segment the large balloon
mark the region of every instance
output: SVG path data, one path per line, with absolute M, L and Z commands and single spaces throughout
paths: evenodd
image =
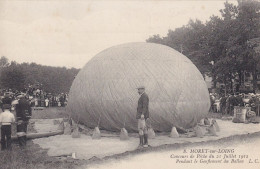
M 142 42 L 140 43 L 131 43 L 115 46 L 105 50 L 98 54 L 89 61 L 79 73 L 76 77 L 70 90 L 68 108 L 73 119 L 82 123 L 89 127 L 93 128 L 99 124 L 100 128 L 113 131 L 118 131 L 124 127 L 130 131 L 137 131 L 136 109 L 139 97 L 136 87 L 142 85 L 146 87 L 146 91 L 150 100 L 149 105 L 151 125 L 155 131 L 170 131 L 173 126 L 186 128 L 193 127 L 201 118 L 205 117 L 208 112 L 210 104 L 208 90 L 202 75 L 193 63 L 185 56 L 171 48 L 163 45 Z

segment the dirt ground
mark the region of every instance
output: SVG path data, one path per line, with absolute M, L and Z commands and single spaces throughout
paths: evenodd
M 234 136 L 228 138 L 224 138 L 219 140 L 214 140 L 205 142 L 191 143 L 176 144 L 164 145 L 156 147 L 152 147 L 145 149 L 135 150 L 129 151 L 115 155 L 109 156 L 102 158 L 93 157 L 93 158 L 86 160 L 73 159 L 69 157 L 65 157 L 55 158 L 47 155 L 48 150 L 41 148 L 38 144 L 34 144 L 31 140 L 28 141 L 26 149 L 19 149 L 17 142 L 13 142 L 13 147 L 12 151 L 0 151 L 0 169 L 43 169 L 47 168 L 50 169 L 69 168 L 67 169 L 82 168 L 117 168 L 134 167 L 136 160 L 141 161 L 145 160 L 148 161 L 154 156 L 162 160 L 162 162 L 170 162 L 168 161 L 163 161 L 166 154 L 170 152 L 177 152 L 181 150 L 186 147 L 201 147 L 205 146 L 216 147 L 225 145 L 228 147 L 234 145 L 243 145 L 253 147 L 252 145 L 256 145 L 260 140 L 260 132 L 252 134 L 246 134 Z M 64 113 L 65 108 L 60 108 L 56 110 L 55 109 L 36 111 L 33 112 L 33 119 L 45 119 L 66 118 L 69 116 Z M 140 167 L 142 168 L 149 168 L 149 164 L 144 163 L 145 166 Z M 175 168 L 174 162 L 171 168 Z M 155 165 L 153 166 L 159 166 L 156 168 L 162 168 L 161 166 Z
M 159 169 L 157 168 L 170 169 L 184 169 L 182 168 L 191 169 L 197 168 L 204 169 L 210 169 L 208 168 L 217 169 L 221 168 L 226 169 L 237 168 L 258 169 L 260 161 L 260 146 L 256 146 L 260 144 L 260 131 L 258 133 L 234 136 L 227 138 L 205 142 L 191 143 L 181 144 L 165 145 L 153 148 L 143 149 L 136 151 L 132 152 L 128 152 L 121 154 L 108 157 L 94 161 L 92 161 L 88 164 L 83 165 L 78 167 L 80 169 L 104 169 L 111 168 L 116 169 L 127 168 L 131 169 L 140 168 Z M 210 158 L 207 158 L 201 162 L 195 163 L 182 162 L 178 162 L 174 156 L 179 155 L 185 155 L 184 150 L 188 152 L 195 149 L 208 149 L 212 150 L 219 149 L 223 150 L 228 149 L 233 149 L 235 157 L 229 157 L 229 163 L 209 163 L 205 162 Z M 238 162 L 237 160 L 239 155 L 247 155 L 248 158 L 245 157 L 244 162 Z M 234 158 L 236 162 L 232 162 L 231 158 Z M 221 158 L 224 162 L 224 160 L 223 153 Z M 226 155 L 230 155 L 227 152 Z M 251 164 L 249 160 L 251 160 Z
M 152 160 L 148 159 L 154 159 L 157 163 L 159 159 L 164 165 L 165 169 L 167 169 L 165 162 L 173 168 L 177 168 L 175 163 L 173 161 L 169 161 L 169 153 L 176 153 L 176 154 L 185 148 L 189 148 L 191 147 L 195 148 L 212 147 L 221 147 L 232 148 L 238 146 L 244 145 L 249 147 L 247 153 L 251 151 L 255 146 L 260 144 L 260 132 L 248 135 L 233 136 L 229 138 L 223 138 L 223 139 L 206 142 L 194 143 L 177 144 L 169 145 L 165 145 L 157 147 L 137 150 L 103 158 L 103 159 L 98 158 L 94 158 L 87 160 L 77 160 L 70 158 L 54 158 L 47 155 L 47 150 L 40 148 L 37 144 L 33 144 L 33 141 L 28 141 L 27 148 L 25 149 L 20 149 L 17 144 L 18 143 L 13 143 L 13 150 L 10 152 L 5 151 L 0 153 L 0 169 L 47 169 L 70 169 L 105 168 L 127 168 L 133 168 L 137 166 L 143 166 L 139 168 L 150 168 L 147 166 L 138 165 L 135 161 L 147 161 L 142 165 L 148 165 L 147 162 Z M 208 165 L 206 166 L 212 168 L 215 166 Z M 256 151 L 260 152 L 258 145 Z M 190 168 L 191 166 L 187 167 L 181 166 L 185 168 Z M 167 159 L 168 161 L 163 161 L 163 159 Z M 243 166 L 238 166 L 237 169 Z M 131 162 L 133 163 L 127 163 L 127 161 Z
M 48 155 L 53 156 L 60 156 L 69 154 L 76 153 L 76 158 L 88 160 L 94 157 L 101 158 L 114 155 L 123 153 L 127 151 L 134 151 L 138 147 L 139 141 L 138 137 L 134 137 L 130 136 L 128 140 L 122 141 L 119 139 L 119 135 L 117 135 L 106 133 L 106 135 L 99 140 L 93 140 L 90 135 L 81 134 L 81 138 L 72 138 L 71 135 L 60 135 L 43 138 L 35 139 L 34 138 L 33 142 L 40 145 L 43 149 L 48 149 Z M 218 140 L 222 138 L 229 137 L 235 135 L 251 134 L 256 132 L 260 132 L 260 124 L 256 124 L 250 123 L 251 124 L 235 123 L 230 122 L 232 121 L 218 119 L 217 121 L 220 127 L 220 132 L 217 132 L 217 136 L 213 136 L 209 134 L 206 134 L 203 138 L 197 137 L 190 137 L 182 133 L 179 138 L 173 138 L 169 137 L 169 133 L 165 133 L 164 135 L 158 135 L 158 133 L 154 139 L 149 139 L 149 143 L 152 147 L 156 147 L 161 146 L 167 144 L 169 145 L 174 144 L 193 143 L 198 142 L 205 142 L 213 140 Z M 49 127 L 50 123 L 46 123 L 47 127 Z M 204 133 L 208 133 L 204 127 Z M 101 130 L 101 136 L 103 134 Z M 52 127 L 55 128 L 55 126 Z

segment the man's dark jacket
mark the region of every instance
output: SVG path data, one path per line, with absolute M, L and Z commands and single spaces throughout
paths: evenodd
M 138 101 L 137 113 L 136 118 L 136 119 L 140 119 L 142 114 L 144 115 L 145 119 L 149 118 L 149 99 L 147 94 L 145 93 L 143 93 L 140 97 Z
M 6 96 L 2 99 L 2 103 L 3 105 L 6 104 L 10 104 L 10 106 L 12 102 L 12 98 L 8 96 Z
M 8 96 L 6 96 L 1 100 L 0 101 L 0 107 L 3 111 L 3 105 L 5 104 L 9 104 L 10 106 L 12 102 L 12 98 Z
M 32 113 L 31 108 L 29 101 L 28 102 L 26 98 L 21 98 L 18 103 L 16 107 L 16 115 L 18 120 L 28 121 L 30 116 L 31 116 Z

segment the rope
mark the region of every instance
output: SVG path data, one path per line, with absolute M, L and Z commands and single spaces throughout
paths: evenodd
M 150 118 L 149 117 L 150 128 L 152 128 L 152 123 Z
M 77 126 L 79 123 L 80 115 L 78 113 Z
M 100 114 L 97 127 L 99 127 L 101 116 L 101 114 Z
M 127 115 L 125 115 L 123 128 L 125 128 L 126 116 Z

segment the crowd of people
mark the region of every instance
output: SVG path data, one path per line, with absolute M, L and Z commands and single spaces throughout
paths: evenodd
M 13 101 L 12 97 L 10 94 L 10 92 L 6 92 L 1 100 L 0 105 L 2 112 L 3 113 L 0 113 L 1 136 L 1 150 L 5 150 L 6 149 L 10 150 L 11 148 L 11 142 L 12 124 L 16 123 L 17 127 L 17 135 L 19 144 L 21 148 L 25 147 L 26 143 L 26 140 L 27 126 L 32 114 L 31 104 L 27 95 L 22 93 L 16 96 L 17 102 L 16 104 L 15 102 L 15 110 L 13 113 L 11 107 L 12 107 Z
M 45 92 L 45 91 L 40 88 L 33 87 L 32 85 L 29 85 L 28 88 L 24 88 L 23 90 L 19 91 L 18 90 L 6 89 L 0 90 L 0 100 L 2 100 L 7 94 L 12 100 L 12 109 L 14 109 L 15 103 L 16 105 L 18 99 L 17 97 L 22 94 L 26 96 L 30 102 L 32 107 L 65 107 L 68 101 L 68 94 L 66 93 L 54 94 Z
M 215 93 L 210 93 L 211 109 L 212 112 L 226 114 L 233 115 L 234 111 L 234 107 L 237 106 L 251 107 L 251 111 L 253 111 L 257 114 L 259 115 L 260 107 L 260 94 L 248 93 L 249 94 L 241 93 L 230 94 L 226 96 Z
M 23 90 L 19 91 L 18 90 L 6 89 L 0 90 L 0 106 L 1 110 L 0 111 L 1 139 L 1 150 L 11 149 L 11 132 L 12 124 L 16 123 L 17 127 L 17 135 L 20 147 L 25 147 L 26 143 L 27 126 L 32 114 L 32 107 L 47 107 L 45 108 L 52 107 L 63 107 L 67 105 L 68 95 L 63 93 L 55 95 L 46 92 L 39 87 L 35 87 L 31 85 L 27 85 L 29 86 Z

